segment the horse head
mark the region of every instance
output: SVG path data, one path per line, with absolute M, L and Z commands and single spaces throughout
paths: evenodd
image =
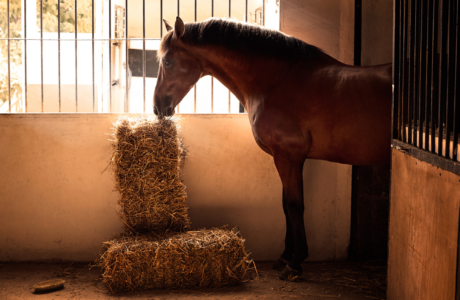
M 181 19 L 177 16 L 174 28 L 165 20 L 164 21 L 168 33 L 162 39 L 160 49 L 158 53 L 159 67 L 157 82 L 154 93 L 154 112 L 158 117 L 171 116 L 175 113 L 174 109 L 181 101 L 191 89 L 201 76 L 203 68 L 198 58 L 192 55 L 187 49 L 183 41 L 185 30 L 185 25 Z

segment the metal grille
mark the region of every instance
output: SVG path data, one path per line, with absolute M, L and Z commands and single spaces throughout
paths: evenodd
M 187 22 L 203 20 L 213 16 L 227 17 L 265 25 L 265 0 L 144 0 L 140 1 L 116 0 L 4 0 L 0 0 L 1 9 L 0 16 L 0 60 L 2 67 L 0 78 L 2 92 L 0 100 L 0 112 L 152 112 L 153 92 L 156 75 L 155 68 L 157 47 L 164 32 L 163 17 L 173 23 L 177 14 Z M 175 112 L 200 112 L 197 106 L 197 98 L 207 94 L 210 102 L 205 112 L 241 112 L 239 101 L 216 79 L 205 78 L 199 81 L 177 108 Z
M 459 111 L 459 73 L 457 56 L 459 50 L 458 12 L 459 8 L 457 0 L 430 0 L 418 1 L 400 0 L 394 2 L 395 7 L 393 80 L 394 84 L 393 121 L 393 145 L 402 149 L 417 148 L 411 152 L 418 152 L 425 157 L 440 157 L 452 162 L 458 161 Z

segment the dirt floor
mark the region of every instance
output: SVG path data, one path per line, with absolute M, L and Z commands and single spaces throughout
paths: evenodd
M 235 286 L 210 289 L 172 290 L 153 290 L 137 292 L 121 293 L 111 296 L 100 281 L 101 269 L 95 268 L 89 269 L 89 263 L 25 263 L 5 262 L 0 264 L 0 299 L 4 300 L 25 299 L 86 299 L 90 300 L 109 299 L 147 299 L 151 300 L 164 299 L 280 299 L 294 298 L 323 300 L 329 298 L 338 298 L 352 300 L 385 299 L 386 283 L 386 268 L 384 264 L 378 262 L 356 263 L 339 262 L 317 263 L 307 263 L 303 265 L 304 272 L 303 277 L 294 282 L 281 282 L 277 277 L 278 272 L 271 269 L 271 262 L 257 262 L 258 278 L 256 273 L 250 275 L 246 283 Z M 66 280 L 64 288 L 53 292 L 38 294 L 33 292 L 32 286 L 38 282 L 60 277 Z

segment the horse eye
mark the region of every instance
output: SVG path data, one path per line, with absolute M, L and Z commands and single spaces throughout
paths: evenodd
M 171 65 L 171 61 L 169 60 L 163 60 L 163 65 L 166 66 L 166 67 Z

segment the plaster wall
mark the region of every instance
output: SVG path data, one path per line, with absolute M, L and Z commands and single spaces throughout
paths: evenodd
M 108 133 L 118 114 L 0 114 L 0 261 L 59 259 L 87 261 L 95 258 L 104 240 L 114 234 L 122 231 L 122 225 L 116 214 L 117 192 L 113 191 L 114 184 L 111 172 L 106 170 L 111 152 Z M 182 128 L 181 136 L 189 152 L 182 175 L 187 189 L 191 220 L 194 228 L 217 226 L 227 224 L 238 226 L 246 240 L 246 246 L 256 260 L 274 260 L 282 253 L 285 227 L 281 203 L 281 184 L 271 157 L 260 150 L 254 141 L 247 115 L 181 115 L 179 122 Z M 349 240 L 350 216 L 351 170 L 349 166 L 320 161 L 307 160 L 304 167 L 305 215 L 307 236 L 310 249 L 310 260 L 345 259 Z
M 366 66 L 390 63 L 392 62 L 393 32 L 393 0 L 366 0 L 362 2 L 362 38 L 361 61 L 361 65 Z
M 320 48 L 334 58 L 347 64 L 353 64 L 354 30 L 354 1 L 349 0 L 281 0 L 280 17 L 280 31 L 295 37 Z

